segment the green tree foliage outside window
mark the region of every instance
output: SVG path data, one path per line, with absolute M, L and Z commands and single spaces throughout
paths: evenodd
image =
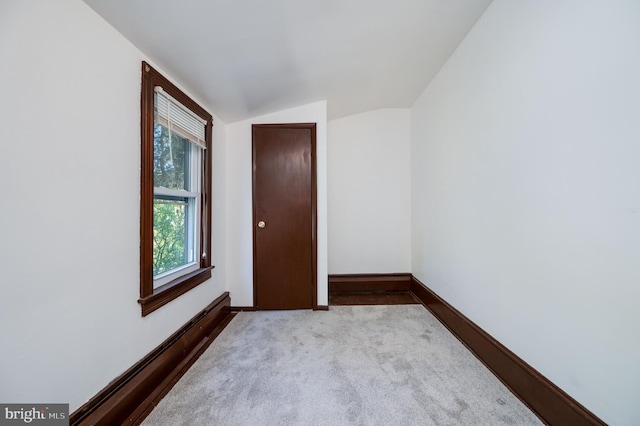
M 153 249 L 153 274 L 157 275 L 181 266 L 187 263 L 185 247 L 186 234 L 185 230 L 186 202 L 177 200 L 161 200 L 155 199 L 153 212 L 154 218 Z
M 170 132 L 166 127 L 158 124 L 154 130 L 154 187 L 163 187 L 171 189 L 179 189 L 190 190 L 188 184 L 190 152 L 191 145 L 188 140 L 175 133 Z
M 188 198 L 155 196 L 154 200 L 153 217 L 154 228 L 153 233 L 153 272 L 154 276 L 171 270 L 186 264 L 191 260 L 188 255 L 189 249 L 186 245 L 187 237 L 187 216 Z M 154 129 L 154 186 L 180 190 L 190 190 L 188 182 L 190 153 L 191 145 L 189 141 L 170 131 L 163 125 L 156 125 Z

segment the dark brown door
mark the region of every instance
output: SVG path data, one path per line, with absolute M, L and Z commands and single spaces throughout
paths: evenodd
M 316 252 L 315 229 L 316 224 L 315 163 L 315 124 L 275 124 L 271 125 L 252 125 L 253 151 L 254 284 L 254 302 L 257 309 L 293 309 L 316 308 Z

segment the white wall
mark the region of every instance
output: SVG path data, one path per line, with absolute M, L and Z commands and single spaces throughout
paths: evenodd
M 227 124 L 227 178 L 227 269 L 226 273 L 227 285 L 234 306 L 253 306 L 253 249 L 252 190 L 252 139 L 251 128 L 252 124 L 311 122 L 316 123 L 317 186 L 317 301 L 319 305 L 328 305 L 327 268 L 327 134 L 326 101 L 321 101 L 233 123 Z
M 556 0 L 495 0 L 412 108 L 412 270 L 419 279 L 605 421 L 613 425 L 640 425 L 640 338 L 640 166 L 640 2 L 633 0 L 600 1 Z
M 215 118 L 214 143 L 213 261 L 217 266 L 210 280 L 143 319 L 138 302 L 139 292 L 140 78 L 143 55 L 80 0 L 40 1 L 0 3 L 1 105 L 0 180 L 3 184 L 3 199 L 0 210 L 0 348 L 0 402 L 68 402 L 72 411 L 146 354 L 224 291 L 224 127 L 224 123 Z
M 411 272 L 410 207 L 410 109 L 381 109 L 328 121 L 328 199 L 329 261 L 329 274 Z

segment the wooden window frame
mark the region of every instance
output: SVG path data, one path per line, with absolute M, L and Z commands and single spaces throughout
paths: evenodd
M 140 297 L 138 301 L 141 305 L 143 317 L 161 307 L 200 284 L 211 278 L 211 212 L 211 148 L 213 120 L 212 115 L 203 108 L 146 62 L 142 60 L 141 115 L 141 177 L 140 210 Z M 207 148 L 203 151 L 202 168 L 202 192 L 200 222 L 200 252 L 205 256 L 201 256 L 199 269 L 181 276 L 158 288 L 153 289 L 153 218 L 154 188 L 154 89 L 157 85 L 162 87 L 164 91 L 206 122 L 205 135 Z

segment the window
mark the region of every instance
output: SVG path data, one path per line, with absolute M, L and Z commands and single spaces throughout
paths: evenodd
M 140 302 L 143 316 L 155 310 L 211 277 L 210 246 L 210 224 L 211 148 L 212 116 L 144 61 L 142 67 L 141 118 L 141 265 Z

